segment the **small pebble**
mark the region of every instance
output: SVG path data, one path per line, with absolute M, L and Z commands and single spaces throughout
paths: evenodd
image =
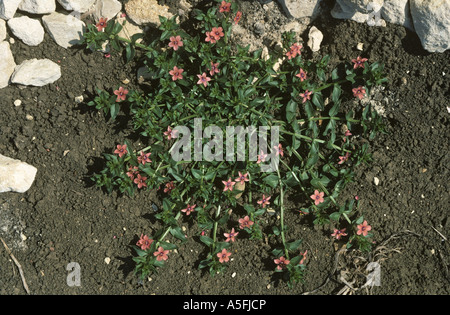
M 106 257 L 104 260 L 106 264 L 109 264 L 111 260 L 109 257 Z
M 374 183 L 375 185 L 379 185 L 379 179 L 376 177 L 374 177 Z
M 75 102 L 78 104 L 82 103 L 84 99 L 82 95 L 75 97 Z
M 23 102 L 19 99 L 18 99 L 14 101 L 14 105 L 16 106 L 20 106 L 22 103 Z
M 361 43 L 358 43 L 356 47 L 358 49 L 356 50 L 363 51 L 363 48 L 364 44 L 360 42 Z
M 232 279 L 233 278 L 236 276 L 236 272 L 235 271 L 232 275 Z
M 32 115 L 28 114 L 26 115 L 26 119 L 30 121 L 34 119 Z

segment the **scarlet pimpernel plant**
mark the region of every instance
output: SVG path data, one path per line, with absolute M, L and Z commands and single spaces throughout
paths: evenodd
M 162 223 L 163 228 L 156 231 L 136 231 L 141 237 L 135 247 L 136 273 L 143 278 L 156 271 L 171 257 L 171 250 L 178 248 L 188 240 L 179 222 L 186 221 L 199 231 L 199 239 L 207 249 L 198 266 L 213 276 L 231 266 L 237 257 L 232 248 L 241 238 L 260 239 L 271 237 L 274 272 L 281 272 L 288 285 L 292 286 L 304 280 L 307 250 L 302 247 L 301 238 L 290 235 L 285 218 L 287 193 L 297 196 L 300 213 L 311 215 L 315 224 L 330 224 L 335 227 L 329 233 L 338 240 L 346 240 L 349 248 L 370 251 L 372 230 L 358 209 L 358 200 L 344 201 L 339 199 L 340 193 L 353 178 L 353 167 L 368 159 L 367 147 L 362 146 L 354 137 L 373 138 L 377 132 L 383 132 L 382 120 L 369 104 L 356 110 L 342 111 L 341 102 L 358 102 L 369 95 L 374 87 L 385 82 L 382 64 L 357 56 L 341 65 L 344 70 L 330 69 L 329 56 L 324 56 L 317 62 L 303 59 L 303 46 L 291 31 L 282 35 L 282 49 L 275 49 L 266 56 L 261 49 L 252 51 L 231 41 L 233 28 L 245 18 L 234 1 L 217 1 L 204 11 L 194 10 L 198 25 L 189 33 L 176 24 L 176 18 L 161 18 L 160 36 L 149 43 L 137 43 L 138 34 L 130 40 L 118 37 L 122 25 L 110 20 L 99 26 L 89 25 L 84 41 L 88 48 L 99 49 L 107 39 L 113 49 L 124 52 L 128 61 L 134 59 L 137 49 L 142 50 L 151 89 L 145 91 L 127 90 L 119 86 L 113 91 L 98 91 L 98 96 L 89 103 L 114 119 L 124 103 L 128 106 L 133 127 L 147 142 L 144 149 L 135 150 L 127 139 L 105 154 L 105 168 L 93 177 L 95 184 L 109 192 L 116 190 L 131 195 L 155 189 L 162 200 L 162 209 L 153 215 Z M 266 220 L 275 211 L 279 217 L 268 235 L 263 231 Z

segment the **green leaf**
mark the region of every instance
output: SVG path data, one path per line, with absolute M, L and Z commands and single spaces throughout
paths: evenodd
M 340 218 L 341 214 L 339 212 L 335 212 L 331 214 L 330 213 L 329 219 L 330 217 L 330 220 L 338 222 Z
M 194 178 L 199 179 L 201 179 L 202 175 L 201 171 L 196 169 L 191 169 L 191 172 L 194 177 Z
M 177 226 L 178 227 L 172 228 L 170 229 L 170 233 L 175 237 L 181 240 L 182 241 L 186 241 L 186 238 L 184 232 L 182 232 L 181 228 Z
M 214 243 L 213 239 L 209 238 L 211 237 L 206 236 L 202 236 L 204 235 L 200 236 L 200 240 L 209 247 Z
M 287 105 L 286 108 L 286 118 L 289 123 L 291 123 L 294 119 L 296 116 L 297 108 L 297 104 L 295 101 L 291 100 L 290 100 Z
M 269 174 L 271 175 L 266 176 L 263 180 L 265 183 L 273 188 L 276 188 L 278 186 L 279 180 L 278 176 L 274 174 Z
M 323 110 L 324 108 L 324 104 L 323 97 L 321 92 L 315 92 L 317 93 L 313 93 L 312 101 L 315 106 L 320 110 Z
M 300 245 L 302 242 L 302 240 L 300 239 L 289 243 L 286 243 L 286 247 L 288 250 L 289 251 L 293 251 L 297 250 Z
M 163 247 L 164 250 L 170 250 L 177 249 L 177 246 L 174 244 L 166 242 L 160 242 L 160 246 Z

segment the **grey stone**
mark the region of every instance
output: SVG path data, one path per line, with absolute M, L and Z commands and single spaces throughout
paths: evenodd
M 12 52 L 11 52 L 9 43 L 6 41 L 2 41 L 4 42 L 0 42 L 0 60 L 2 61 L 0 64 L 0 89 L 5 87 L 9 85 L 10 78 L 13 73 L 16 66 Z
M 30 188 L 34 181 L 37 172 L 37 168 L 24 162 L 4 156 L 0 154 L 0 192 L 15 192 L 24 193 Z
M 47 84 L 52 83 L 59 79 L 61 77 L 61 73 L 60 66 L 52 61 L 48 59 L 29 59 L 31 60 L 26 60 L 16 67 L 12 76 L 11 77 L 11 82 L 16 84 L 36 86 L 43 86 Z
M 20 9 L 18 10 L 24 11 L 35 14 L 48 14 L 54 12 L 56 9 L 56 5 L 55 0 L 23 0 L 20 4 L 18 8 Z
M 60 13 L 55 12 L 53 13 L 42 17 L 42 19 L 44 26 L 50 35 L 55 41 L 59 45 L 64 48 L 68 48 L 73 46 L 79 44 L 82 39 L 85 27 L 85 23 L 82 21 L 71 15 L 67 15 Z
M 44 29 L 41 24 L 39 20 L 33 19 L 26 16 L 20 16 L 22 17 L 13 18 L 7 21 L 8 26 L 14 35 L 21 40 L 26 44 L 30 46 L 37 46 L 43 41 L 44 37 Z
M 315 18 L 319 14 L 320 10 L 320 4 L 322 0 L 277 0 L 283 8 L 286 13 L 290 17 L 297 18 L 310 17 Z
M 6 20 L 7 20 L 11 19 L 14 15 L 18 7 L 22 0 L 0 0 L 0 18 Z

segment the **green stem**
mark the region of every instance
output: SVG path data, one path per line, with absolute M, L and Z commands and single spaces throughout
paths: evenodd
M 214 253 L 216 245 L 216 238 L 218 223 L 218 219 L 220 215 L 221 205 L 219 205 L 217 209 L 215 219 L 216 219 L 214 224 L 213 235 L 213 240 L 212 253 Z
M 286 258 L 287 259 L 289 260 L 289 254 L 286 245 L 285 233 L 284 218 L 284 192 L 280 173 L 279 168 L 277 168 L 277 172 L 279 180 L 280 188 L 280 221 L 281 233 L 282 241 Z

